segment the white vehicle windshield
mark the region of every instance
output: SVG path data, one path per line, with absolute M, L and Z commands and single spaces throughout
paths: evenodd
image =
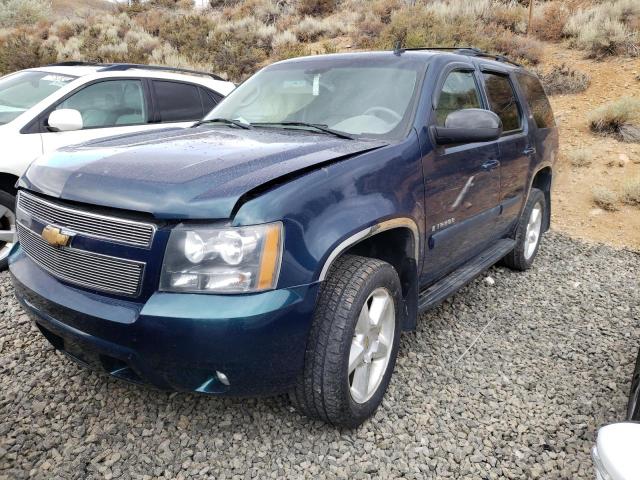
M 276 64 L 259 72 L 237 88 L 208 115 L 204 120 L 223 119 L 232 120 L 257 127 L 290 128 L 304 128 L 303 123 L 316 125 L 352 136 L 387 138 L 396 138 L 406 134 L 413 111 L 414 100 L 426 65 L 422 62 L 390 56 L 374 59 L 329 57 L 316 60 L 305 59 Z
M 34 71 L 20 72 L 0 78 L 0 125 L 9 123 L 21 114 L 41 101 L 76 78 L 76 77 L 58 74 Z

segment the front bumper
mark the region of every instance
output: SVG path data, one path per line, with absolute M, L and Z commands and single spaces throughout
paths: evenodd
M 164 389 L 231 395 L 266 395 L 284 392 L 291 388 L 303 366 L 304 355 L 318 288 L 317 284 L 246 295 L 179 294 L 158 292 L 142 303 L 100 295 L 70 286 L 52 277 L 37 266 L 17 247 L 10 259 L 10 268 L 17 298 L 45 336 L 54 346 L 82 364 L 130 381 L 149 384 Z M 228 382 L 221 381 L 217 372 L 223 373 Z

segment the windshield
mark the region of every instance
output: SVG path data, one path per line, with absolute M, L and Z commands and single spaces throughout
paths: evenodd
M 20 72 L 0 78 L 0 125 L 8 123 L 33 106 L 76 78 L 71 76 L 44 72 L 32 71 Z
M 290 124 L 295 123 L 314 124 L 354 136 L 386 138 L 399 138 L 406 136 L 413 112 L 414 99 L 425 68 L 425 62 L 390 55 L 385 57 L 371 58 L 344 58 L 328 57 L 317 59 L 307 59 L 276 64 L 259 72 L 241 85 L 217 106 L 205 119 L 228 119 L 265 128 L 274 127 L 299 128 L 304 126 Z

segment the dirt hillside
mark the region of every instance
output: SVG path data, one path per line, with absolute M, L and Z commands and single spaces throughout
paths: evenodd
M 597 186 L 605 187 L 616 193 L 620 192 L 625 182 L 640 176 L 640 144 L 619 142 L 615 138 L 596 136 L 590 132 L 586 118 L 589 112 L 602 104 L 627 96 L 640 98 L 640 58 L 615 57 L 602 61 L 585 59 L 582 52 L 564 49 L 559 45 L 547 44 L 543 64 L 546 71 L 553 65 L 565 63 L 572 68 L 588 74 L 591 78 L 591 85 L 586 91 L 578 94 L 553 96 L 551 99 L 560 129 L 561 152 L 554 186 L 555 190 L 553 218 L 553 228 L 581 238 L 640 250 L 640 208 L 619 203 L 617 212 L 609 212 L 598 208 L 593 204 L 592 189 Z M 589 166 L 577 168 L 571 165 L 567 156 L 570 151 L 581 148 L 591 150 L 594 155 L 594 162 Z

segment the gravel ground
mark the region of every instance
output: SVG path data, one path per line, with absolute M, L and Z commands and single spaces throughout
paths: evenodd
M 420 320 L 418 332 L 404 335 L 397 367 L 384 403 L 374 418 L 355 431 L 340 431 L 297 415 L 284 398 L 232 400 L 178 393 L 167 393 L 131 385 L 80 368 L 50 348 L 15 302 L 7 273 L 0 275 L 0 305 L 3 332 L 0 339 L 0 478 L 318 478 L 496 478 L 593 479 L 589 452 L 598 426 L 623 418 L 635 354 L 640 344 L 640 254 L 576 242 L 558 234 L 548 235 L 535 267 L 523 275 L 497 267 L 488 272 L 495 282 L 481 278 Z

